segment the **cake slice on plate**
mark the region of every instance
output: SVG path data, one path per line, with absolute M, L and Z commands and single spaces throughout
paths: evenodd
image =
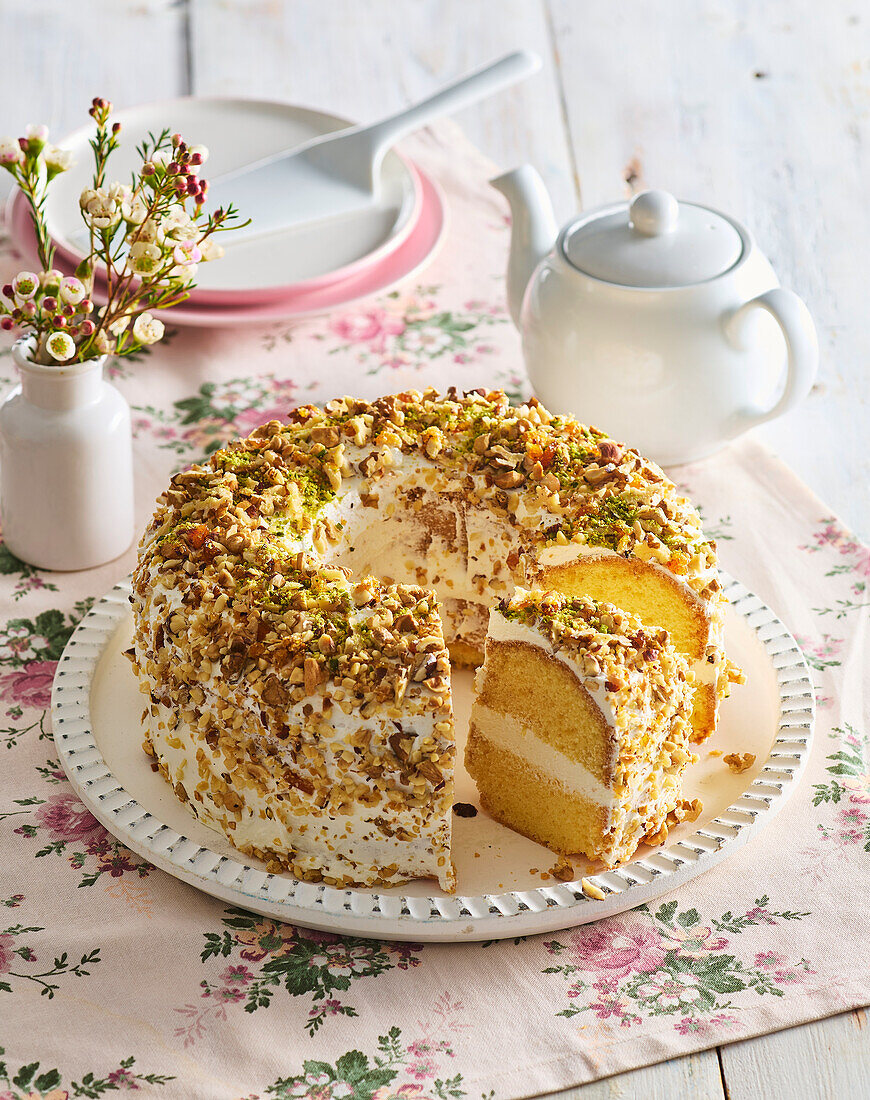
M 562 854 L 584 854 L 611 866 L 630 858 L 642 840 L 664 840 L 670 814 L 681 814 L 682 773 L 693 758 L 689 744 L 693 698 L 693 678 L 688 659 L 671 645 L 667 632 L 652 629 L 612 605 L 584 597 L 569 597 L 555 592 L 519 590 L 491 610 L 484 664 L 478 673 L 466 753 L 466 767 L 477 784 L 484 808 L 498 821 Z

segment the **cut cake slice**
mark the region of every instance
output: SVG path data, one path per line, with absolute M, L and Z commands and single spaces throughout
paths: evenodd
M 688 660 L 671 645 L 667 632 L 650 630 L 637 617 L 587 597 L 569 597 L 555 592 L 518 590 L 491 611 L 484 663 L 478 674 L 466 753 L 466 767 L 477 784 L 484 808 L 500 822 L 562 854 L 584 854 L 611 866 L 630 858 L 643 839 L 659 843 L 666 837 L 669 815 L 684 816 L 697 812 L 681 803 L 682 774 L 693 757 L 689 744 L 693 698 L 693 677 Z

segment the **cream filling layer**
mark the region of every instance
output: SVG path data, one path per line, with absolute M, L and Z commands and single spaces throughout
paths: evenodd
M 604 784 L 579 762 L 573 760 L 541 740 L 516 717 L 501 713 L 476 702 L 472 712 L 472 722 L 479 733 L 496 747 L 510 752 L 541 772 L 551 777 L 570 792 L 601 806 L 611 806 L 615 801 L 613 791 Z

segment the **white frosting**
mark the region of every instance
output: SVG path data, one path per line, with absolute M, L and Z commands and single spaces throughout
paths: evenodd
M 602 806 L 611 806 L 614 802 L 613 792 L 579 762 L 571 759 L 547 743 L 541 740 L 516 717 L 500 713 L 477 702 L 474 707 L 472 719 L 476 730 L 494 745 L 512 753 L 540 771 L 571 792 Z
M 201 777 L 195 752 L 205 751 L 208 768 L 217 777 L 227 770 L 222 754 L 212 749 L 180 720 L 174 731 L 168 728 L 173 712 L 158 703 L 158 716 L 148 715 L 149 730 L 155 750 L 175 783 L 182 783 L 191 799 L 189 804 L 202 822 L 221 830 L 221 818 L 227 818 L 236 825 L 228 834 L 235 846 L 282 853 L 295 852 L 294 861 L 302 868 L 338 880 L 352 873 L 362 884 L 375 885 L 375 870 L 395 863 L 398 869 L 396 881 L 417 877 L 438 878 L 443 889 L 449 888 L 448 865 L 439 866 L 435 852 L 449 850 L 452 817 L 406 809 L 399 824 L 407 828 L 419 826 L 419 836 L 407 841 L 385 835 L 373 822 L 373 817 L 384 816 L 384 807 L 353 806 L 350 814 L 332 815 L 312 809 L 310 816 L 290 818 L 291 828 L 276 816 L 280 804 L 271 793 L 262 793 L 249 786 L 237 791 L 242 797 L 242 813 L 240 819 L 215 806 L 208 791 L 202 792 L 203 802 L 193 800 L 192 791 Z M 273 745 L 271 750 L 286 763 L 292 764 L 292 758 Z M 398 824 L 391 813 L 390 824 Z

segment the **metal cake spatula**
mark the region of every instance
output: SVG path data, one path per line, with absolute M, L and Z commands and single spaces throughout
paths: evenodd
M 432 120 L 477 101 L 534 73 L 540 66 L 540 58 L 531 51 L 521 50 L 507 55 L 492 64 L 452 84 L 419 103 L 377 123 L 351 127 L 317 137 L 289 150 L 284 150 L 209 180 L 208 209 L 226 208 L 230 202 L 253 223 L 232 233 L 233 239 L 264 234 L 323 219 L 334 219 L 376 204 L 381 163 L 385 154 L 397 140 Z

